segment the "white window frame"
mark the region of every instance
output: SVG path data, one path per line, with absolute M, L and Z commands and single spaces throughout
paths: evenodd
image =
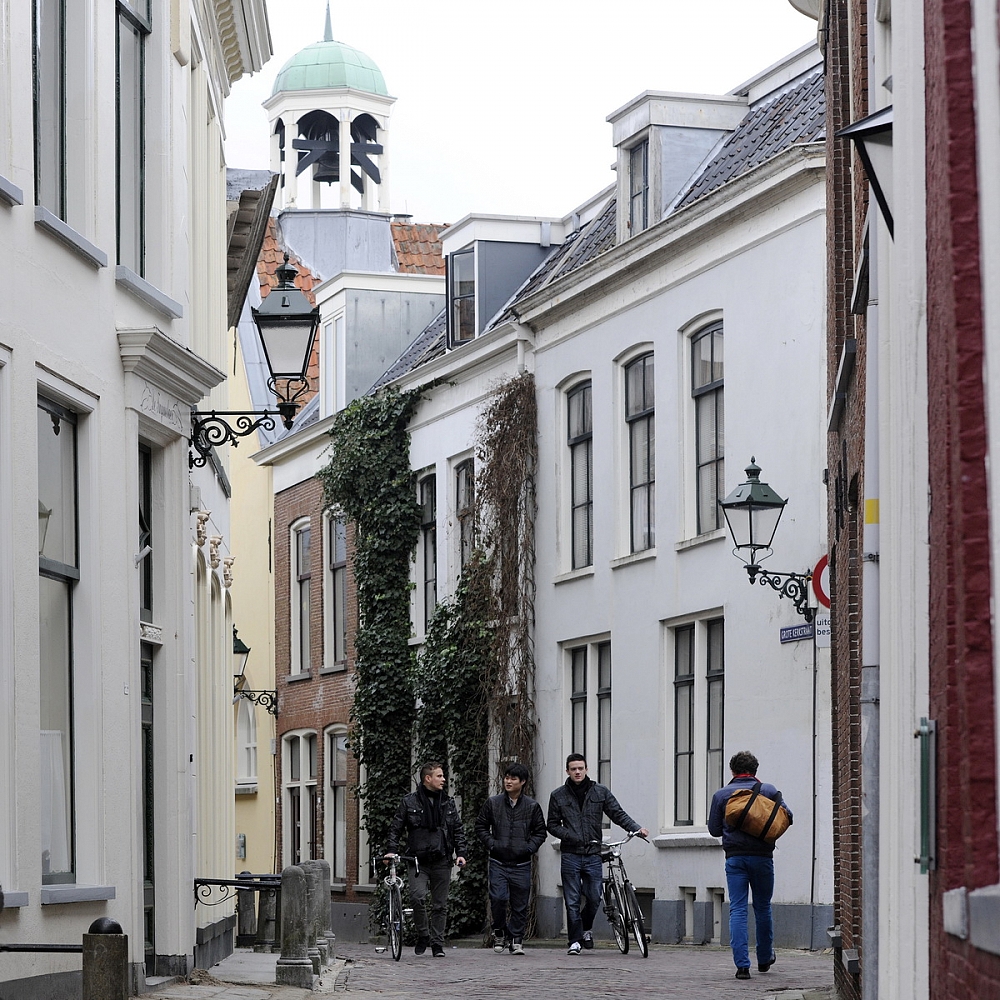
M 564 745 L 567 753 L 581 752 L 587 759 L 589 773 L 593 780 L 605 783 L 611 780 L 614 740 L 613 692 L 614 684 L 613 648 L 610 633 L 603 633 L 565 642 L 562 646 L 564 689 Z M 584 749 L 574 745 L 574 708 L 578 704 L 584 705 Z M 585 688 L 574 691 L 574 664 L 582 654 L 585 658 Z M 601 685 L 602 647 L 606 647 L 611 671 L 611 684 L 608 688 Z M 601 722 L 605 711 L 610 712 L 610 746 L 605 745 L 608 741 L 602 739 Z M 606 768 L 602 771 L 602 760 L 606 762 Z
M 455 348 L 471 342 L 478 336 L 479 324 L 479 310 L 478 306 L 479 292 L 477 251 L 474 243 L 448 255 L 446 271 L 447 333 L 448 347 Z M 461 340 L 456 337 L 456 324 L 454 316 L 454 306 L 457 297 L 454 295 L 453 272 L 455 257 L 467 256 L 472 260 L 473 274 L 473 293 L 471 297 L 473 304 L 473 317 L 472 336 Z M 468 298 L 466 295 L 459 298 Z
M 667 724 L 667 736 L 664 742 L 665 764 L 664 827 L 668 830 L 702 830 L 707 828 L 708 809 L 715 790 L 725 784 L 726 774 L 722 750 L 725 744 L 725 616 L 722 608 L 715 608 L 662 622 L 664 659 L 663 668 L 665 699 L 661 713 Z M 676 677 L 677 631 L 692 628 L 693 648 L 693 674 L 690 686 L 692 693 L 692 730 L 691 801 L 690 817 L 678 819 L 676 771 Z M 722 686 L 722 738 L 715 773 L 710 773 L 708 741 L 709 731 L 709 685 L 720 682 Z M 723 670 L 708 676 L 710 626 L 721 621 L 723 640 Z M 717 767 L 718 760 L 722 761 L 721 772 Z
M 440 526 L 440 517 L 441 505 L 440 501 L 441 479 L 435 467 L 430 467 L 417 474 L 418 503 L 421 509 L 421 528 L 415 560 L 415 608 L 414 635 L 425 635 L 435 608 L 441 599 L 440 546 L 441 533 Z M 432 477 L 434 481 L 434 494 L 435 514 L 433 531 L 434 535 L 434 556 L 432 563 L 434 570 L 434 588 L 435 602 L 434 607 L 428 607 L 427 592 L 429 580 L 427 576 L 427 540 L 431 530 L 429 521 L 424 521 L 423 485 Z
M 469 553 L 470 557 L 475 548 L 475 499 L 476 467 L 472 451 L 455 457 L 450 462 L 448 481 L 448 508 L 451 517 L 452 531 L 451 549 L 454 570 L 452 577 L 457 582 L 464 568 L 462 556 L 462 520 L 459 515 L 458 502 L 458 470 L 468 462 L 471 467 L 471 478 L 473 497 L 471 509 L 472 527 L 472 545 Z M 438 602 L 443 598 L 440 577 L 438 583 Z M 438 543 L 440 549 L 440 537 Z
M 301 584 L 298 560 L 298 536 L 305 529 L 310 529 L 310 564 L 311 560 L 312 544 L 311 519 L 307 516 L 295 520 L 289 528 L 289 613 L 290 635 L 289 650 L 289 676 L 299 676 L 309 673 L 312 656 L 311 633 L 307 636 L 309 640 L 309 662 L 302 664 L 301 607 Z M 309 565 L 309 606 L 307 610 L 307 620 L 311 620 L 311 609 L 313 594 L 312 566 Z
M 318 805 L 319 737 L 314 730 L 305 729 L 286 732 L 282 737 L 282 838 L 284 866 L 317 857 L 320 847 Z M 300 809 L 300 819 L 297 839 L 292 804 L 297 790 Z M 309 739 L 315 741 L 315 751 L 316 757 L 314 770 L 310 773 Z M 292 758 L 298 751 L 298 766 L 297 777 Z M 310 830 L 316 830 L 316 841 L 309 841 Z
M 343 671 L 347 669 L 347 605 L 346 601 L 348 562 L 346 556 L 346 521 L 327 511 L 323 519 L 323 542 L 324 548 L 323 571 L 323 600 L 324 672 Z M 336 526 L 339 522 L 344 525 L 345 539 L 345 559 L 334 568 L 333 561 Z M 343 573 L 344 602 L 338 610 L 336 581 L 339 573 Z M 337 626 L 343 624 L 343 656 L 337 657 Z
M 349 780 L 349 749 L 345 746 L 347 756 L 343 777 L 338 777 L 336 770 L 336 741 L 347 741 L 349 731 L 345 725 L 337 724 L 326 729 L 324 736 L 324 856 L 330 862 L 332 880 L 336 883 L 346 883 L 349 830 L 347 820 Z
M 628 201 L 626 217 L 629 236 L 635 236 L 649 228 L 650 224 L 651 165 L 650 158 L 651 146 L 648 132 L 632 144 L 626 149 L 627 163 L 627 191 Z M 636 195 L 633 191 L 633 182 L 634 156 L 640 150 L 642 154 L 644 175 L 641 196 L 642 217 L 641 225 L 636 226 L 635 207 Z
M 239 698 L 236 729 L 237 735 L 237 768 L 236 785 L 242 787 L 251 786 L 256 788 L 258 777 L 258 765 L 257 754 L 258 750 L 257 731 L 256 706 L 246 698 Z

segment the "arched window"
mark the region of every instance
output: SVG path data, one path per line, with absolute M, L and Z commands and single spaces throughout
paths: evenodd
M 246 699 L 240 698 L 237 719 L 237 782 L 242 785 L 255 784 L 257 780 L 257 742 L 255 706 Z

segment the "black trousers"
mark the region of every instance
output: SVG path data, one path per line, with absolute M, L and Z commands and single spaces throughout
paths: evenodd
M 426 864 L 421 863 L 418 875 L 414 865 L 409 864 L 409 880 L 410 894 L 413 910 L 413 918 L 418 938 L 428 940 L 433 945 L 443 946 L 446 926 L 448 893 L 451 879 L 451 862 L 448 858 Z M 430 895 L 430 912 L 428 916 L 427 898 Z
M 489 862 L 489 895 L 493 930 L 502 932 L 510 940 L 522 940 L 525 932 L 530 894 L 532 866 L 530 860 L 522 863 L 505 863 L 491 858 Z

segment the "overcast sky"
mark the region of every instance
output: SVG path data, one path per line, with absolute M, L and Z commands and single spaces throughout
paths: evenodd
M 470 212 L 562 216 L 612 181 L 613 149 L 607 115 L 646 89 L 723 94 L 815 37 L 816 22 L 796 12 L 786 0 L 507 0 L 490 4 L 479 0 L 384 0 L 377 2 L 330 0 L 333 37 L 368 54 L 382 70 L 389 93 L 397 98 L 390 117 L 391 209 L 426 222 L 452 222 Z M 237 82 L 226 103 L 227 163 L 234 167 L 268 168 L 268 123 L 261 102 L 268 97 L 279 69 L 300 49 L 323 38 L 326 0 L 267 0 L 274 55 L 260 73 Z

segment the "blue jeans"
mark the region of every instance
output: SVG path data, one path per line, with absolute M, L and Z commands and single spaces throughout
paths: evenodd
M 532 866 L 530 861 L 522 863 L 507 863 L 489 859 L 489 896 L 493 929 L 502 933 L 510 940 L 522 940 L 526 929 L 531 883 Z M 509 920 L 506 916 L 509 901 Z
M 561 879 L 567 918 L 567 936 L 570 943 L 582 941 L 584 932 L 591 930 L 601 899 L 602 877 L 602 863 L 599 855 L 585 855 L 565 853 L 561 857 Z
M 727 858 L 725 866 L 730 901 L 729 920 L 730 941 L 736 968 L 749 968 L 748 931 L 748 894 L 752 892 L 756 934 L 756 952 L 758 964 L 765 964 L 771 961 L 773 954 L 773 934 L 771 900 L 774 884 L 773 862 L 771 858 L 745 855 Z

